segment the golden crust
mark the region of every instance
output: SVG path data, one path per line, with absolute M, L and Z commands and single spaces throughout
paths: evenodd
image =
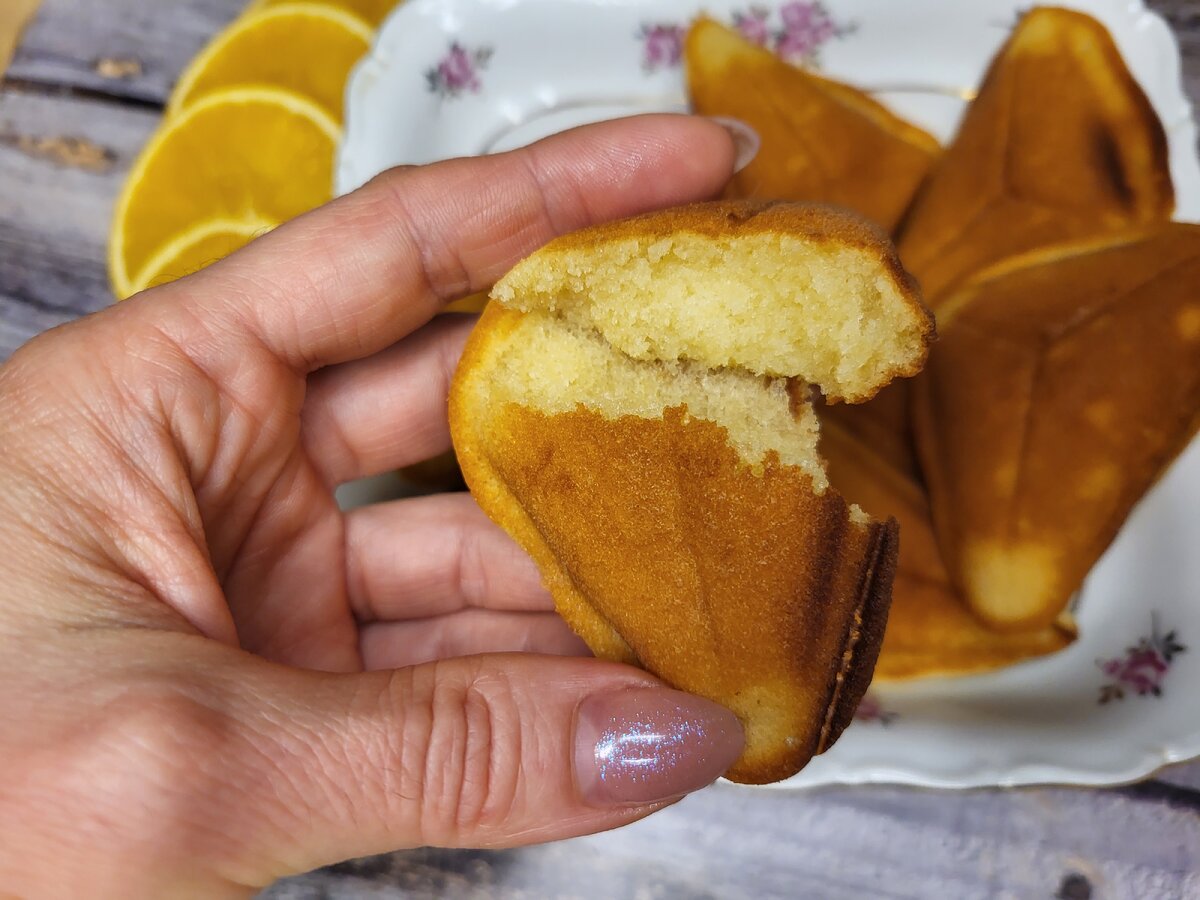
M 866 94 L 850 86 L 795 68 L 711 19 L 701 18 L 690 28 L 685 45 L 685 60 L 693 106 L 700 114 L 732 116 L 747 122 L 759 132 L 763 142 L 758 156 L 730 182 L 730 195 L 838 204 L 853 209 L 892 230 L 941 150 L 935 138 L 900 118 Z
M 867 685 L 885 624 L 896 550 L 895 523 L 862 522 L 832 490 L 818 497 L 807 474 L 771 459 L 756 473 L 729 446 L 723 428 L 670 408 L 657 420 L 628 417 L 611 420 L 585 409 L 550 416 L 514 404 L 498 407 L 488 402 L 489 362 L 520 315 L 491 304 L 470 339 L 451 392 L 450 421 L 463 472 L 480 505 L 535 558 L 562 615 L 600 657 L 638 664 L 674 686 L 705 696 L 736 711 L 747 729 L 747 749 L 727 777 L 754 784 L 787 778 L 832 743 L 848 723 Z
M 1068 619 L 1027 631 L 999 632 L 988 627 L 972 614 L 948 582 L 923 582 L 904 572 L 898 572 L 893 589 L 893 602 L 887 631 L 875 670 L 877 683 L 904 681 L 935 677 L 953 677 L 984 674 L 1057 653 L 1067 648 L 1076 640 L 1077 632 Z
M 1073 248 L 1059 247 L 1025 259 L 1023 268 L 1004 263 L 947 298 L 941 345 L 913 387 L 915 434 L 930 492 L 937 535 L 952 578 L 976 614 L 996 628 L 1029 629 L 1053 623 L 1139 499 L 1190 440 L 1200 423 L 1200 297 L 1200 225 L 1170 224 L 1151 232 L 1116 237 L 1106 245 L 1091 241 Z
M 598 657 L 636 665 L 636 658 L 623 638 L 601 617 L 592 613 L 591 606 L 560 569 L 551 550 L 519 501 L 501 479 L 494 474 L 488 453 L 488 422 L 494 410 L 477 408 L 469 379 L 487 372 L 494 348 L 502 343 L 515 326 L 519 315 L 493 303 L 487 305 L 465 346 L 456 371 L 448 401 L 448 414 L 454 448 L 464 480 L 481 508 L 525 549 L 537 564 L 561 614 Z
M 917 457 L 911 424 L 910 379 L 895 381 L 885 387 L 873 398 L 865 403 L 826 405 L 819 408 L 823 434 L 827 423 L 845 437 L 845 441 L 838 441 L 838 446 L 850 441 L 860 446 L 872 448 L 872 453 L 886 463 L 887 467 L 919 481 Z M 936 346 L 930 352 L 936 352 Z
M 901 257 L 923 286 L 927 300 L 939 311 L 943 294 L 993 261 L 1043 245 L 1124 230 L 1137 225 L 1170 219 L 1174 205 L 1165 132 L 1145 94 L 1127 68 L 1105 26 L 1087 15 L 1059 8 L 1037 8 L 1025 16 L 992 63 L 956 137 L 928 179 L 907 217 L 899 241 Z
M 689 206 L 593 227 L 556 239 L 501 279 L 465 350 L 451 390 L 449 422 L 464 476 L 482 508 L 517 540 L 535 559 L 560 612 L 598 656 L 641 666 L 675 687 L 705 696 L 734 710 L 746 727 L 747 747 L 727 776 L 747 783 L 788 778 L 841 734 L 869 683 L 885 626 L 897 551 L 896 523 L 870 520 L 824 485 L 814 446 L 783 465 L 780 450 L 813 426 L 804 384 L 791 382 L 792 415 L 776 425 L 728 425 L 760 429 L 765 456 L 743 457 L 725 426 L 693 415 L 676 400 L 628 416 L 609 375 L 596 384 L 597 365 L 661 373 L 654 356 L 639 362 L 608 344 L 604 361 L 572 373 L 577 355 L 555 356 L 584 333 L 605 344 L 601 301 L 588 294 L 615 288 L 617 301 L 638 304 L 638 291 L 674 291 L 697 271 L 679 260 L 704 260 L 703 265 L 760 265 L 762 257 L 741 257 L 736 249 L 778 245 L 744 239 L 779 235 L 800 248 L 807 271 L 838 286 L 853 277 L 845 303 L 872 302 L 871 291 L 880 292 L 882 307 L 827 305 L 817 321 L 815 308 L 804 307 L 815 328 L 811 352 L 822 352 L 821 336 L 852 333 L 869 345 L 871 374 L 860 381 L 877 387 L 889 377 L 875 371 L 918 369 L 933 332 L 932 318 L 883 232 L 846 210 L 775 202 L 727 201 Z M 777 383 L 748 376 L 737 387 L 731 423 L 757 422 L 756 414 L 781 401 Z M 579 405 L 557 399 L 544 408 L 523 387 L 550 382 L 580 385 Z M 625 267 L 638 270 L 639 257 L 669 260 L 653 277 L 623 280 Z M 751 292 L 770 314 L 771 303 L 793 303 L 784 284 L 770 291 Z M 725 327 L 745 312 L 735 297 L 714 316 Z M 860 316 L 880 316 L 886 327 L 864 340 Z M 669 368 L 668 378 L 704 377 L 702 368 Z M 529 339 L 536 335 L 545 356 L 529 357 Z M 515 377 L 523 389 L 514 394 L 505 386 Z M 777 265 L 786 278 L 790 256 Z M 762 327 L 756 315 L 744 327 Z M 663 305 L 665 322 L 675 307 Z
M 927 498 L 918 476 L 912 454 L 896 436 L 879 436 L 874 420 L 866 427 L 867 439 L 855 437 L 853 417 L 858 407 L 841 406 L 822 410 L 821 448 L 832 486 L 846 498 L 875 517 L 894 517 L 900 526 L 901 540 L 887 629 L 875 669 L 876 681 L 894 681 L 936 676 L 954 676 L 986 672 L 1063 650 L 1075 639 L 1075 629 L 1065 622 L 1027 632 L 997 633 L 973 616 L 952 586 L 936 544 Z
M 930 314 L 919 301 L 919 287 L 904 267 L 888 235 L 878 226 L 860 215 L 833 205 L 772 200 L 742 199 L 694 203 L 591 226 L 553 239 L 539 251 L 539 255 L 575 248 L 591 249 L 604 242 L 633 238 L 653 240 L 677 236 L 682 233 L 717 239 L 730 239 L 763 233 L 796 236 L 812 243 L 859 249 L 873 256 L 891 279 L 913 298 L 913 306 L 928 320 Z

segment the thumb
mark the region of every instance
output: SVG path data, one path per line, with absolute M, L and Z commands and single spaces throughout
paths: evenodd
M 251 770 L 229 775 L 234 781 L 261 785 L 258 796 L 272 799 L 251 812 L 247 825 L 259 832 L 241 844 L 258 858 L 244 861 L 255 884 L 345 859 L 419 846 L 504 847 L 565 838 L 608 829 L 641 817 L 717 779 L 742 752 L 743 732 L 733 713 L 709 701 L 669 689 L 639 670 L 596 660 L 511 654 L 459 658 L 396 671 L 350 675 L 329 675 L 271 668 L 271 678 L 257 681 L 264 692 L 236 714 L 259 750 L 231 763 Z

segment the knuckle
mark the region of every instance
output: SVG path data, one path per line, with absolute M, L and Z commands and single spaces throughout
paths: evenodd
M 386 172 L 378 178 L 372 196 L 376 199 L 383 216 L 399 234 L 417 262 L 422 285 L 440 301 L 446 301 L 470 292 L 473 286 L 471 276 L 459 252 L 457 234 L 452 235 L 439 228 L 430 211 L 431 185 L 419 174 L 405 169 Z M 462 192 L 469 195 L 471 188 L 462 185 Z
M 458 549 L 458 588 L 459 594 L 468 606 L 483 606 L 490 592 L 489 583 L 489 570 L 479 532 L 465 523 L 460 523 L 457 545 Z
M 530 187 L 539 205 L 535 227 L 545 232 L 548 238 L 575 230 L 606 217 L 593 207 L 591 196 L 580 179 L 571 177 L 561 178 L 548 177 L 547 173 L 553 169 L 553 165 L 542 157 L 546 150 L 534 144 L 519 152 Z
M 434 672 L 428 703 L 429 735 L 422 762 L 421 834 L 432 843 L 455 844 L 505 821 L 513 807 L 521 779 L 522 738 L 520 717 L 511 683 L 502 673 L 477 668 L 465 669 L 461 660 L 451 664 L 430 664 Z
M 48 376 L 60 374 L 68 360 L 63 357 L 63 325 L 34 337 L 17 349 L 0 368 L 0 395 L 11 408 L 11 415 L 35 411 L 45 403 L 44 394 L 53 385 L 57 385 L 60 380 Z

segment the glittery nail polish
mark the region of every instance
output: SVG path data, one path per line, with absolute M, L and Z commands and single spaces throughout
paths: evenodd
M 742 752 L 744 740 L 741 724 L 729 710 L 706 700 L 674 690 L 650 688 L 626 690 L 589 697 L 579 706 L 575 742 L 575 765 L 578 783 L 584 799 L 595 805 L 644 804 L 677 797 L 706 786 L 726 771 Z

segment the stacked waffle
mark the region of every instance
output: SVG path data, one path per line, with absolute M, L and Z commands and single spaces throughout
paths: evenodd
M 821 412 L 831 481 L 848 497 L 876 515 L 893 515 L 901 522 L 901 548 L 890 623 L 878 667 L 882 679 L 983 671 L 1064 648 L 1075 636 L 1070 601 L 1133 507 L 1197 431 L 1200 400 L 1200 227 L 1170 222 L 1174 201 L 1163 128 L 1103 25 L 1078 12 L 1042 7 L 1024 15 L 993 61 L 951 144 L 939 153 L 932 139 L 855 91 L 787 65 L 711 20 L 697 22 L 689 35 L 687 60 L 692 97 L 699 112 L 740 116 L 763 131 L 764 153 L 730 186 L 733 196 L 776 196 L 846 204 L 893 229 L 903 263 L 917 279 L 938 321 L 940 340 L 920 378 L 893 385 L 862 406 L 829 405 Z

